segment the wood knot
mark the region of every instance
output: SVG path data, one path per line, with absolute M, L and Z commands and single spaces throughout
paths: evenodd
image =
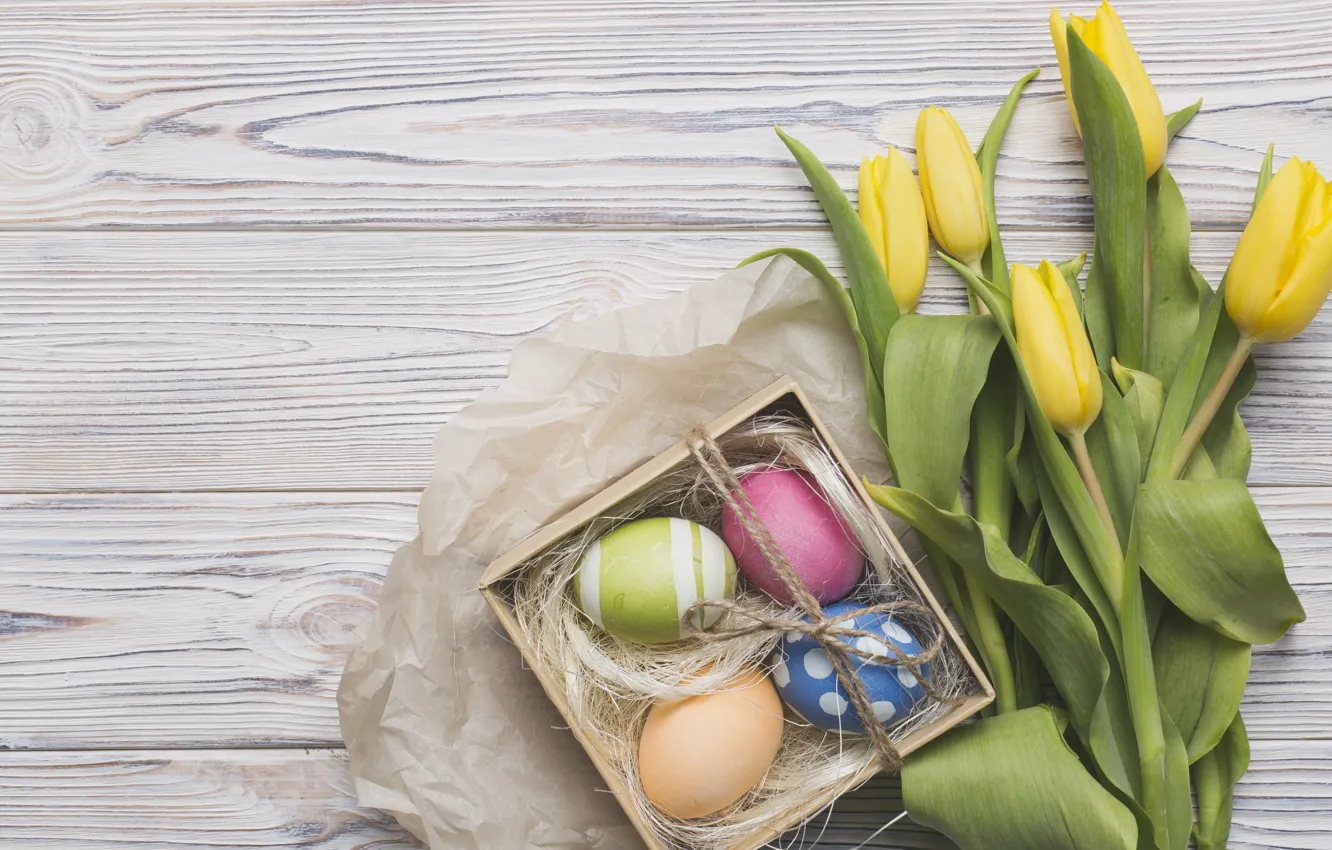
M 373 617 L 380 584 L 367 576 L 349 575 L 324 577 L 312 583 L 304 583 L 298 590 L 283 597 L 274 608 L 269 623 L 274 642 L 291 655 L 319 663 L 341 663 L 349 652 L 359 643 L 362 631 Z
M 88 161 L 83 127 L 85 123 L 85 98 L 68 86 L 54 79 L 26 76 L 0 87 L 0 170 L 17 179 L 25 181 L 47 181 L 63 177 L 83 167 Z

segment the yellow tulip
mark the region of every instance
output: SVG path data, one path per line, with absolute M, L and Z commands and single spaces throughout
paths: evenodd
M 916 127 L 917 156 L 922 193 L 930 230 L 943 250 L 962 263 L 976 267 L 990 242 L 989 220 L 980 170 L 969 143 L 954 118 L 946 111 L 936 106 L 921 110 Z
M 1290 159 L 1271 180 L 1239 241 L 1226 279 L 1225 307 L 1242 334 L 1256 342 L 1281 342 L 1296 336 L 1311 322 L 1332 289 L 1332 192 L 1313 164 Z
M 1093 19 L 1089 21 L 1075 15 L 1068 19 L 1074 30 L 1088 48 L 1106 64 L 1126 95 L 1137 123 L 1142 142 L 1147 177 L 1153 176 L 1163 163 L 1167 145 L 1167 123 L 1158 95 L 1130 40 L 1118 15 L 1108 2 L 1103 2 Z M 1056 9 L 1051 12 L 1050 26 L 1064 87 L 1074 122 L 1080 134 L 1080 125 L 1073 102 L 1068 56 L 1066 24 Z
M 914 312 L 925 283 L 929 252 L 926 213 L 919 186 L 904 156 L 894 148 L 890 148 L 887 156 L 866 157 L 862 162 L 859 174 L 859 217 L 884 268 L 900 313 Z
M 1042 261 L 1038 270 L 1024 265 L 1014 265 L 1011 276 L 1012 298 L 1018 348 L 1042 411 L 1056 430 L 1067 435 L 1079 435 L 1086 431 L 1099 415 L 1102 402 L 1101 381 L 1093 353 L 1075 303 L 1062 273 L 1048 261 Z

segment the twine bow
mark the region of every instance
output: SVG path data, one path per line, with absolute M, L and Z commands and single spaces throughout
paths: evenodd
M 901 756 L 887 731 L 875 715 L 868 694 L 851 661 L 852 654 L 872 662 L 882 661 L 882 654 L 863 650 L 853 644 L 857 637 L 871 638 L 895 656 L 896 663 L 910 670 L 930 698 L 950 705 L 958 702 L 937 692 L 922 674 L 921 667 L 937 657 L 945 635 L 940 628 L 931 647 L 917 655 L 906 653 L 878 634 L 842 625 L 847 621 L 874 614 L 906 610 L 934 615 L 929 607 L 908 601 L 877 603 L 829 618 L 792 568 L 749 499 L 717 443 L 702 427 L 695 427 L 686 437 L 686 443 L 695 459 L 771 565 L 806 617 L 802 619 L 773 616 L 760 609 L 732 600 L 700 600 L 691 605 L 685 617 L 698 639 L 705 641 L 727 641 L 760 632 L 804 634 L 819 642 L 829 657 L 839 683 L 863 725 L 884 767 L 895 773 L 901 769 Z M 749 619 L 749 625 L 723 630 L 700 628 L 704 609 L 720 609 Z

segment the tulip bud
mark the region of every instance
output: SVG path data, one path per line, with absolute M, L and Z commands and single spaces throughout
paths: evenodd
M 904 156 L 894 148 L 890 148 L 887 156 L 866 157 L 861 164 L 859 175 L 859 217 L 883 266 L 900 312 L 904 314 L 914 311 L 925 283 L 929 253 L 926 214 L 919 186 Z
M 1332 192 L 1313 164 L 1291 159 L 1273 176 L 1238 243 L 1226 278 L 1225 305 L 1240 333 L 1256 342 L 1281 342 L 1296 336 L 1311 322 L 1332 289 Z
M 917 155 L 923 199 L 930 230 L 943 250 L 962 263 L 976 267 L 990 242 L 989 220 L 980 170 L 969 143 L 954 118 L 946 111 L 935 105 L 920 111 L 916 129 Z
M 1038 270 L 1024 265 L 1014 265 L 1011 276 L 1012 300 L 1018 348 L 1042 412 L 1056 430 L 1067 435 L 1080 434 L 1086 431 L 1099 415 L 1102 403 L 1101 381 L 1094 356 L 1074 300 L 1062 273 L 1048 261 L 1042 261 Z
M 1105 63 L 1126 95 L 1138 126 L 1144 152 L 1146 175 L 1150 178 L 1163 164 L 1167 145 L 1167 122 L 1157 93 L 1130 40 L 1118 15 L 1108 2 L 1104 2 L 1090 21 L 1074 15 L 1068 21 L 1090 51 Z M 1055 8 L 1050 17 L 1051 33 L 1058 59 L 1061 76 L 1075 126 L 1081 134 L 1080 124 L 1073 101 L 1067 46 L 1067 25 Z

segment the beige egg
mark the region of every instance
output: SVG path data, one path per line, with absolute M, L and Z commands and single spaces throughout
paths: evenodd
M 784 727 L 782 703 L 769 677 L 758 670 L 738 678 L 735 685 L 722 691 L 654 705 L 648 714 L 639 744 L 640 779 L 647 798 L 665 814 L 684 819 L 704 817 L 728 807 L 761 781 L 779 750 Z

